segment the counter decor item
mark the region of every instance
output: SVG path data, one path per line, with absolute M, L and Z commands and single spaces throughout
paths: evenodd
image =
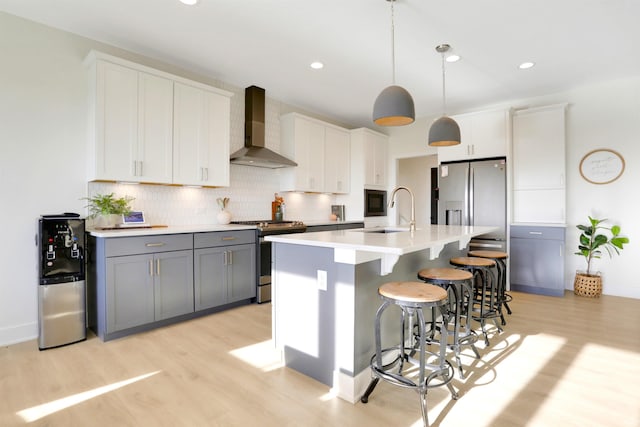
M 226 210 L 228 204 L 230 200 L 227 196 L 223 198 L 216 198 L 217 203 L 221 210 L 217 215 L 217 220 L 219 224 L 229 224 L 231 220 L 231 213 Z
M 89 214 L 88 218 L 95 219 L 94 226 L 101 228 L 107 228 L 114 227 L 121 219 L 122 215 L 129 215 L 131 211 L 130 203 L 135 199 L 131 196 L 115 197 L 114 193 L 103 195 L 98 193 L 94 196 L 85 198 L 88 202 Z
M 619 254 L 622 249 L 624 244 L 629 243 L 629 239 L 620 235 L 620 225 L 614 225 L 609 226 L 605 225 L 606 219 L 596 219 L 589 216 L 589 224 L 585 225 L 580 224 L 576 226 L 582 232 L 579 238 L 579 243 L 577 255 L 585 257 L 587 264 L 586 272 L 577 271 L 574 283 L 574 294 L 587 297 L 599 297 L 602 293 L 602 278 L 599 272 L 591 273 L 591 263 L 594 258 L 601 258 L 602 253 L 601 249 L 604 248 L 611 258 L 614 254 Z M 601 230 L 605 230 L 604 234 Z
M 279 194 L 275 192 L 274 197 L 274 201 L 272 201 L 272 221 L 284 221 L 284 210 L 285 206 L 283 197 L 277 195 Z

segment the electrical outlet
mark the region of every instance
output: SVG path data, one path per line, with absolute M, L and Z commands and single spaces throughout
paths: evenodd
M 317 270 L 317 278 L 318 286 L 319 290 L 327 291 L 327 272 L 323 270 Z

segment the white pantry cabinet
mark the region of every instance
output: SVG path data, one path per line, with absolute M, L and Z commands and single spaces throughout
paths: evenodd
M 438 147 L 438 158 L 440 162 L 447 161 L 464 160 L 495 157 L 502 157 L 507 155 L 508 139 L 508 123 L 509 111 L 501 109 L 499 110 L 491 110 L 451 116 L 459 125 L 461 133 L 461 144 L 449 147 Z
M 219 186 L 227 186 L 229 182 L 228 156 L 229 152 L 230 102 L 231 93 L 93 50 L 85 59 L 90 69 L 90 91 L 88 169 L 89 180 L 121 181 L 172 184 Z M 190 88 L 189 96 L 183 96 L 185 87 Z M 185 120 L 190 114 L 194 117 Z
M 188 85 L 175 82 L 174 88 L 173 179 L 175 183 L 187 185 L 229 186 L 229 149 L 230 127 L 230 98 Z
M 565 223 L 565 215 L 566 204 L 565 173 L 566 168 L 565 141 L 565 116 L 566 104 L 562 104 L 518 110 L 513 113 L 513 146 L 512 150 L 513 166 L 513 222 Z
M 281 150 L 284 155 L 295 160 L 298 167 L 281 169 L 281 191 L 330 192 L 340 193 L 349 191 L 349 132 L 345 129 L 296 113 L 289 113 L 281 117 Z

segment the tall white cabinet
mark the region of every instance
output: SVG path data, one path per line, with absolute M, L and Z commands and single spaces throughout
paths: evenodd
M 88 179 L 94 180 L 216 186 L 229 186 L 230 101 L 231 93 L 92 50 L 86 60 L 90 70 L 90 126 Z
M 513 167 L 513 223 L 564 223 L 566 215 L 565 174 L 565 116 L 566 104 L 518 110 L 513 113 L 513 145 L 512 149 Z

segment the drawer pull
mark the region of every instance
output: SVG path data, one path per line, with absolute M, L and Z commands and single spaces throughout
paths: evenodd
M 149 247 L 160 247 L 165 245 L 166 244 L 161 242 L 159 243 L 148 243 L 144 246 Z
M 534 235 L 541 235 L 544 233 L 535 231 L 530 231 L 529 234 Z
M 222 240 L 225 241 L 235 240 L 236 238 L 237 237 L 229 236 L 227 237 L 222 237 Z

